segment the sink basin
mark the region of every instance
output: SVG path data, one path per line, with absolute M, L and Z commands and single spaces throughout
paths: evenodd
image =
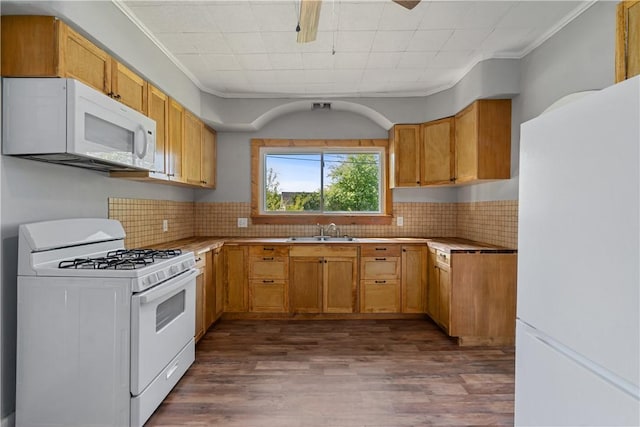
M 322 236 L 303 236 L 299 237 L 291 237 L 286 240 L 292 242 L 347 242 L 356 241 L 357 239 L 353 237 L 347 236 L 340 237 Z

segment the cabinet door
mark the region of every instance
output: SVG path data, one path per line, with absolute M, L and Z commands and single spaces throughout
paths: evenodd
M 59 53 L 59 46 L 64 43 L 64 29 L 60 28 L 63 24 L 53 16 L 2 15 L 0 29 L 0 53 L 2 58 L 0 68 L 2 76 L 9 77 L 34 77 L 63 76 L 63 70 L 59 70 L 59 60 L 64 59 Z M 99 90 L 103 90 L 102 86 Z
M 144 79 L 122 64 L 115 60 L 112 60 L 112 80 L 111 85 L 112 97 L 122 103 L 144 114 L 147 114 L 147 93 L 148 87 L 147 83 Z
M 322 284 L 323 262 L 322 258 L 316 257 L 290 257 L 290 299 L 291 311 L 294 313 L 318 313 L 322 311 Z
M 64 77 L 77 79 L 103 93 L 108 94 L 112 92 L 111 81 L 112 66 L 111 59 L 109 55 L 66 25 L 60 23 L 60 61 L 59 66 L 61 73 Z
M 248 312 L 248 284 L 246 266 L 248 252 L 247 247 L 239 246 L 227 246 L 225 249 L 226 288 L 226 292 L 225 311 L 234 312 Z
M 439 322 L 439 315 L 440 317 L 439 308 L 440 301 L 439 292 L 439 277 L 436 262 L 436 250 L 429 248 L 427 272 L 428 270 L 427 293 L 427 312 L 433 321 Z
M 215 276 L 215 314 L 214 321 L 218 319 L 222 315 L 224 311 L 224 277 L 223 272 L 224 270 L 221 261 L 222 260 L 221 249 L 215 249 L 213 252 L 213 261 Z
M 391 131 L 391 145 L 390 149 L 392 157 L 391 187 L 414 187 L 420 185 L 420 125 L 395 125 Z
M 437 268 L 439 291 L 438 290 L 439 302 L 439 322 L 446 332 L 450 334 L 450 335 L 455 333 L 451 329 L 451 278 L 450 269 L 439 266 Z
M 170 98 L 169 103 L 169 150 L 167 167 L 168 165 L 168 174 L 171 179 L 179 181 L 183 181 L 182 172 L 182 156 L 184 133 L 184 115 L 185 111 L 181 104 Z
M 396 280 L 400 278 L 401 264 L 401 257 L 386 257 L 383 256 L 379 257 L 360 257 L 361 274 L 360 278 L 363 280 Z
M 478 156 L 477 149 L 477 130 L 478 124 L 477 107 L 478 103 L 473 103 L 455 116 L 455 174 L 456 182 L 468 182 L 477 179 L 478 173 L 478 169 L 477 160 Z
M 427 250 L 426 246 L 403 246 L 402 251 L 402 277 L 401 281 L 402 303 L 402 313 L 423 313 L 425 310 L 427 282 Z
M 205 299 L 205 291 L 204 287 L 205 275 L 202 271 L 196 278 L 196 289 L 195 326 L 195 338 L 196 342 L 201 339 L 205 332 L 205 324 L 204 326 L 205 319 L 204 315 Z
M 421 127 L 422 149 L 422 157 L 421 179 L 420 178 L 421 185 L 436 185 L 449 184 L 454 181 L 454 173 L 455 169 L 454 156 L 454 144 L 455 140 L 454 123 L 454 117 L 443 119 L 423 124 Z
M 250 311 L 255 312 L 278 312 L 282 313 L 288 311 L 288 300 L 287 296 L 288 286 L 288 282 L 281 280 L 265 279 L 263 280 L 252 280 L 250 284 Z
M 357 296 L 356 294 L 357 284 L 357 272 L 356 268 L 357 262 L 357 258 L 325 257 L 323 264 L 323 312 L 328 313 L 350 313 L 355 312 Z
M 201 177 L 203 186 L 210 188 L 215 188 L 216 184 L 217 140 L 217 135 L 215 131 L 204 125 L 203 131 L 202 148 Z
M 617 7 L 616 42 L 616 83 L 640 74 L 640 1 L 621 1 Z
M 187 182 L 193 184 L 201 184 L 201 160 L 202 154 L 201 150 L 202 144 L 202 136 L 203 124 L 200 119 L 188 111 L 185 111 L 184 118 L 184 132 L 183 173 Z
M 364 313 L 398 313 L 400 310 L 400 284 L 398 280 L 361 280 L 361 290 L 360 311 Z
M 148 86 L 148 98 L 147 105 L 149 117 L 156 121 L 156 142 L 155 165 L 155 173 L 163 174 L 167 173 L 168 150 L 169 122 L 169 99 L 167 95 L 152 85 Z
M 205 331 L 212 325 L 215 320 L 216 314 L 216 288 L 215 284 L 216 274 L 215 268 L 216 268 L 213 258 L 213 252 L 210 251 L 203 255 L 206 257 L 205 282 L 205 319 L 204 323 Z

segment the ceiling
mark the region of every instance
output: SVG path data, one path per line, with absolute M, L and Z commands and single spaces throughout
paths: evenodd
M 423 1 L 410 11 L 389 0 L 323 0 L 316 42 L 296 44 L 296 26 L 300 0 L 214 1 L 113 1 L 159 45 L 165 52 L 202 90 L 224 97 L 283 97 L 360 96 L 422 96 L 451 87 L 479 61 L 490 58 L 521 58 L 588 7 L 593 1 Z

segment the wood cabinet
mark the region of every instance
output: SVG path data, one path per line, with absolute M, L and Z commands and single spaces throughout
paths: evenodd
M 155 164 L 153 174 L 166 175 L 169 158 L 169 97 L 163 92 L 152 85 L 149 85 L 147 99 L 148 116 L 156 121 L 156 143 Z
M 217 158 L 217 135 L 216 131 L 204 125 L 203 130 L 202 146 L 201 150 L 202 154 L 201 159 L 201 183 L 203 187 L 210 188 L 215 188 L 216 184 Z
M 205 269 L 205 275 L 204 294 L 205 298 L 204 317 L 204 325 L 205 331 L 216 321 L 216 299 L 220 297 L 216 292 L 216 266 L 213 257 L 213 251 L 208 251 L 202 255 L 205 259 L 206 264 Z
M 2 17 L 2 75 L 6 77 L 51 77 L 74 78 L 104 93 L 138 111 L 146 114 L 147 92 L 147 82 L 101 49 L 57 18 L 49 16 L 30 16 L 8 15 Z
M 615 53 L 616 57 L 615 66 L 615 79 L 616 83 L 634 76 L 640 74 L 640 1 L 635 0 L 633 1 L 621 1 L 617 7 L 616 30 L 616 46 Z
M 187 110 L 184 112 L 184 137 L 183 160 L 183 174 L 184 178 L 187 183 L 199 185 L 202 183 L 201 174 L 202 144 L 203 122 L 196 116 Z
M 421 162 L 420 177 L 420 185 L 424 186 L 450 184 L 455 181 L 455 163 L 454 159 L 455 151 L 454 145 L 455 141 L 455 131 L 454 118 L 451 117 L 426 123 L 421 125 L 421 147 L 420 158 Z
M 225 247 L 224 253 L 225 259 L 225 311 L 230 312 L 247 312 L 249 308 L 249 304 L 248 275 L 246 269 L 248 258 L 248 246 L 236 246 L 230 245 Z
M 169 98 L 169 134 L 167 164 L 167 174 L 170 180 L 184 181 L 183 175 L 182 162 L 184 138 L 184 124 L 185 110 L 183 106 L 173 99 Z
M 402 297 L 401 311 L 404 313 L 424 313 L 426 308 L 427 300 L 427 255 L 428 251 L 426 245 L 403 245 L 401 259 L 401 293 Z
M 511 139 L 511 100 L 507 99 L 497 100 L 477 100 L 455 116 L 455 183 L 463 183 L 487 180 L 510 179 Z
M 249 308 L 251 312 L 277 312 L 281 313 L 288 312 L 289 300 L 288 296 L 289 290 L 289 263 L 288 246 L 273 246 L 257 245 L 249 247 Z
M 515 337 L 517 255 L 513 253 L 470 251 L 451 254 L 443 251 L 429 248 L 429 266 L 433 271 L 430 277 L 428 305 L 428 313 L 450 336 L 457 337 L 460 345 L 485 345 L 490 344 L 513 345 Z
M 420 186 L 420 124 L 399 124 L 394 126 L 389 132 L 390 174 L 389 180 L 391 188 L 398 187 L 413 187 Z
M 206 321 L 206 307 L 207 303 L 206 288 L 207 277 L 206 264 L 206 258 L 202 255 L 198 255 L 196 258 L 196 263 L 195 268 L 198 269 L 198 275 L 196 276 L 195 303 L 195 330 L 194 335 L 196 343 L 203 337 L 208 327 L 205 323 Z
M 401 250 L 400 245 L 362 245 L 360 261 L 360 311 L 364 313 L 397 313 L 401 311 Z
M 295 313 L 351 313 L 356 311 L 357 293 L 357 272 L 358 250 L 356 246 L 299 245 L 298 245 L 290 247 L 290 275 L 291 311 Z
M 224 304 L 225 300 L 224 289 L 224 274 L 222 248 L 217 248 L 211 251 L 212 255 L 212 260 L 214 268 L 215 280 L 215 312 L 214 321 L 220 318 L 224 311 Z

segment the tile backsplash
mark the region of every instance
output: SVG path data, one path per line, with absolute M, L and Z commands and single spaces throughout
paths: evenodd
M 109 217 L 121 221 L 127 233 L 126 247 L 141 247 L 194 236 L 243 237 L 283 237 L 301 235 L 314 235 L 317 228 L 313 225 L 252 225 L 250 217 L 250 203 L 236 202 L 202 203 L 154 200 L 109 198 Z M 343 225 L 339 227 L 342 234 L 358 237 L 459 237 L 513 248 L 517 248 L 517 201 L 493 201 L 466 203 L 430 203 L 414 202 L 393 204 L 393 217 L 403 216 L 404 226 L 390 225 Z M 237 228 L 237 218 L 248 218 L 248 228 Z M 168 219 L 168 231 L 163 233 L 162 224 L 163 219 Z

